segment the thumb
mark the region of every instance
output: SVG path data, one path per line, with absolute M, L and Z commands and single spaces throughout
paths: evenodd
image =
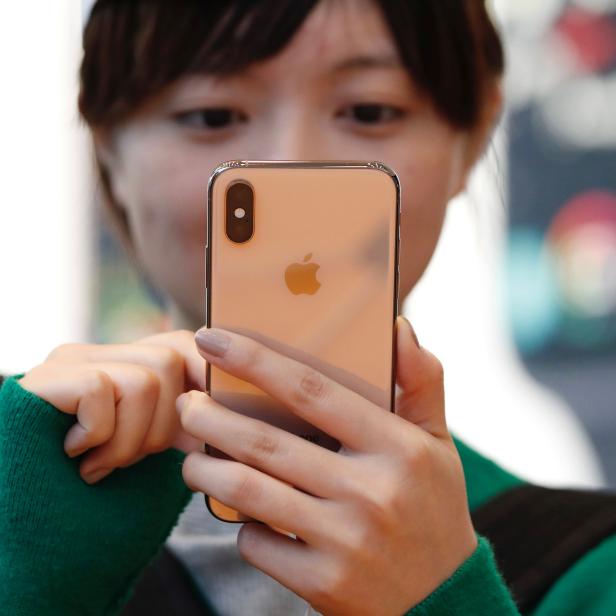
M 440 361 L 431 353 L 420 346 L 410 322 L 404 316 L 398 316 L 396 320 L 396 381 L 400 389 L 396 397 L 396 414 L 439 438 L 449 438 L 445 415 L 443 367 Z

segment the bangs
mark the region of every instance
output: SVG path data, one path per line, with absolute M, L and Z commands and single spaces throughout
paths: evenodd
M 500 40 L 487 14 L 483 0 L 377 0 L 388 25 L 403 63 L 414 82 L 432 101 L 435 107 L 454 127 L 467 128 L 474 126 L 478 120 L 485 92 L 493 77 L 502 73 L 504 69 L 504 56 Z
M 290 41 L 319 0 L 295 0 L 288 2 L 277 0 L 267 0 L 263 3 L 249 0 L 237 0 L 232 2 L 218 3 L 220 5 L 210 13 L 203 9 L 204 3 L 200 3 L 200 22 L 199 34 L 193 38 L 194 59 L 190 64 L 187 72 L 201 72 L 212 74 L 230 74 L 241 71 L 252 63 L 266 60 L 278 54 Z
M 97 0 L 84 31 L 84 54 L 80 71 L 79 111 L 89 127 L 112 126 L 126 118 L 143 102 L 180 78 L 193 74 L 227 75 L 239 72 L 251 65 L 277 55 L 290 41 L 319 0 Z M 493 79 L 504 71 L 504 58 L 500 39 L 489 18 L 483 0 L 374 0 L 382 13 L 406 69 L 418 88 L 430 98 L 438 112 L 455 127 L 470 128 L 478 121 L 485 91 Z
M 181 77 L 193 74 L 225 75 L 238 72 L 253 63 L 273 57 L 286 46 L 319 0 L 260 0 L 230 0 L 226 1 L 188 0 L 99 0 L 94 7 L 84 33 L 84 50 L 97 50 L 81 68 L 81 88 L 79 107 L 85 120 L 92 126 L 115 123 L 128 115 L 140 103 Z

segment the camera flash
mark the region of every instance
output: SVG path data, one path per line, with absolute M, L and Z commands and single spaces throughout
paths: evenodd
M 239 219 L 244 217 L 246 213 L 244 209 L 239 207 L 235 209 L 234 212 L 235 217 Z

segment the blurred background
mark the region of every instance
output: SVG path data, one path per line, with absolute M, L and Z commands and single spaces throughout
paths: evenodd
M 494 0 L 492 7 L 507 46 L 506 112 L 492 145 L 474 174 L 468 193 L 451 203 L 441 243 L 428 272 L 400 310 L 413 321 L 422 344 L 438 355 L 445 365 L 448 420 L 454 433 L 510 469 L 531 480 L 551 485 L 616 486 L 616 314 L 616 0 Z M 53 347 L 66 342 L 109 343 L 131 341 L 167 327 L 162 301 L 132 268 L 100 216 L 89 142 L 77 118 L 76 104 L 82 9 L 76 0 L 38 1 L 35 13 L 30 3 L 13 3 L 0 9 L 0 63 L 5 85 L 1 113 L 2 157 L 0 252 L 3 279 L 0 327 L 0 374 L 21 373 L 43 360 Z

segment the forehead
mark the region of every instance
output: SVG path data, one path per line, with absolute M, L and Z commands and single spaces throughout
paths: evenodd
M 255 77 L 270 78 L 277 74 L 286 73 L 290 70 L 311 70 L 318 71 L 373 66 L 401 65 L 396 47 L 387 25 L 377 4 L 371 0 L 322 0 L 315 7 L 289 42 L 276 56 L 250 66 L 245 72 Z

